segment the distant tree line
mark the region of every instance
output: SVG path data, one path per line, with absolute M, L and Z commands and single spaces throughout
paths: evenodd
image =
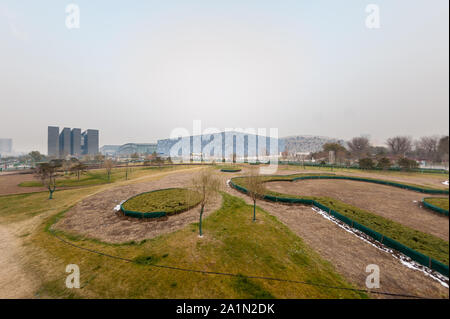
M 367 137 L 355 137 L 348 141 L 346 147 L 337 143 L 328 143 L 323 145 L 322 151 L 310 154 L 309 159 L 314 159 L 318 160 L 322 163 L 331 163 L 329 156 L 331 151 L 333 155 L 333 161 L 335 164 L 348 165 L 356 163 L 363 169 L 371 169 L 376 168 L 383 169 L 387 169 L 395 165 L 403 169 L 411 169 L 419 167 L 419 161 L 424 161 L 429 164 L 442 164 L 448 167 L 449 157 L 449 136 L 427 136 L 414 140 L 408 136 L 394 136 L 386 140 L 384 146 L 373 146 Z

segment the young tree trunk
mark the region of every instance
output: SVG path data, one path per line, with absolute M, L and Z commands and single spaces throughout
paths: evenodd
M 254 199 L 253 214 L 253 221 L 256 221 L 256 200 Z
M 52 189 L 51 187 L 47 188 L 49 189 L 49 198 L 47 199 L 53 199 L 53 193 L 55 190 L 55 188 Z
M 199 236 L 203 236 L 202 229 L 202 217 L 204 210 L 204 205 L 202 205 L 201 208 L 199 222 Z

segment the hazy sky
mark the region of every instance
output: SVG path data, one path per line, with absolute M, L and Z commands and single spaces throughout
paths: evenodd
M 368 133 L 376 144 L 392 135 L 403 134 L 414 136 L 449 133 L 448 0 L 418 1 L 299 0 L 287 1 L 185 1 L 90 1 L 72 0 L 80 9 L 80 29 L 66 29 L 66 7 L 71 1 L 41 1 L 0 0 L 0 137 L 12 137 L 15 151 L 47 150 L 47 125 L 100 129 L 100 145 L 133 142 L 151 142 L 168 136 L 173 128 L 182 127 L 192 130 L 192 120 L 201 120 L 203 127 L 230 128 L 278 128 L 280 136 L 307 134 L 332 136 L 346 139 Z M 366 29 L 366 7 L 370 2 L 379 5 L 381 28 Z

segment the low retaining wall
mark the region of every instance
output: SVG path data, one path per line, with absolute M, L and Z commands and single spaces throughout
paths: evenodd
M 447 216 L 449 216 L 449 211 L 442 208 L 434 205 L 430 203 L 426 202 L 427 197 L 422 199 L 422 204 L 426 207 L 432 210 Z
M 176 188 L 167 188 L 165 189 L 159 189 L 147 192 L 140 193 L 133 196 L 129 198 L 123 203 L 120 205 L 120 209 L 124 214 L 126 216 L 137 218 L 159 218 L 164 217 L 169 215 L 165 212 L 163 211 L 147 212 L 139 212 L 128 210 L 126 210 L 123 206 L 127 201 L 133 198 L 141 195 L 159 191 L 174 189 Z M 186 209 L 189 210 L 190 208 Z
M 222 169 L 219 171 L 224 172 L 238 172 L 242 170 L 240 169 Z

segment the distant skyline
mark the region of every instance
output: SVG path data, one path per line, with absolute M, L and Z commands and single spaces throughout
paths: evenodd
M 53 1 L 0 0 L 0 138 L 12 138 L 15 152 L 37 150 L 47 153 L 47 126 L 92 128 L 100 130 L 100 145 L 153 142 L 168 137 L 174 128 L 184 127 L 192 132 L 192 120 L 201 120 L 203 128 L 278 128 L 280 137 L 295 135 L 316 135 L 347 139 L 354 136 L 369 135 L 375 144 L 381 144 L 392 135 L 407 135 L 415 138 L 426 135 L 449 134 L 449 77 L 448 16 L 449 4 L 447 0 L 354 1 L 346 3 L 331 0 L 301 1 L 155 1 L 74 1 L 57 3 Z M 368 29 L 365 25 L 366 7 L 371 2 L 380 7 L 380 29 Z M 80 7 L 80 29 L 67 29 L 65 7 L 71 2 Z

